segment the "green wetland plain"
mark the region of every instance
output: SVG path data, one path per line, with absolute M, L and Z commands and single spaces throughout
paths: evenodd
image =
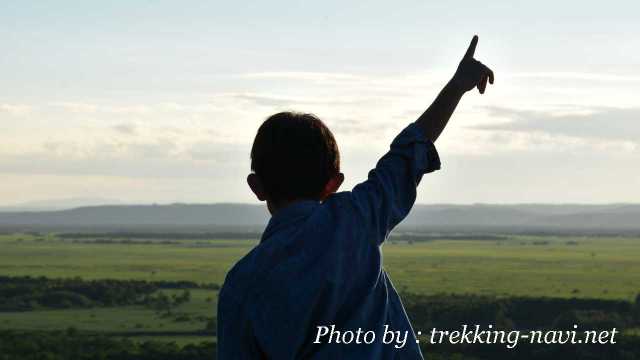
M 153 341 L 171 343 L 178 347 L 205 342 L 215 342 L 215 323 L 217 292 L 231 266 L 258 243 L 255 239 L 196 238 L 154 239 L 148 236 L 110 238 L 108 234 L 74 237 L 52 233 L 0 234 L 0 275 L 8 279 L 29 279 L 33 278 L 90 280 L 139 280 L 153 283 L 182 281 L 199 285 L 161 288 L 145 295 L 153 301 L 105 305 L 67 303 L 45 306 L 33 301 L 27 310 L 12 311 L 5 307 L 0 313 L 0 331 L 38 331 L 98 334 L 140 342 Z M 419 236 L 393 237 L 383 246 L 384 266 L 398 290 L 412 299 L 422 296 L 470 296 L 490 299 L 494 302 L 511 298 L 607 300 L 613 303 L 637 304 L 640 291 L 640 237 L 543 236 L 502 235 L 485 239 L 439 237 L 431 235 L 424 239 Z M 154 299 L 159 296 L 174 299 L 188 292 L 188 300 L 163 307 Z M 637 337 L 638 328 L 634 325 L 625 330 L 628 336 Z M 409 300 L 408 309 L 410 316 L 416 307 L 415 300 Z

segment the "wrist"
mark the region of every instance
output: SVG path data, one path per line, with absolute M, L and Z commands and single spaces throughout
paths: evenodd
M 454 76 L 450 80 L 445 87 L 454 93 L 460 96 L 464 95 L 465 92 L 466 94 L 466 90 L 464 86 L 461 81 Z

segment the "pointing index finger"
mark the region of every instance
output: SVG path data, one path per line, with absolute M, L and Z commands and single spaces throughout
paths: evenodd
M 469 59 L 473 58 L 478 41 L 478 36 L 476 35 L 474 35 L 468 48 L 464 56 L 464 59 Z

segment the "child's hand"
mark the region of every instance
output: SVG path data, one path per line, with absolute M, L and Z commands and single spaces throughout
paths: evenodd
M 465 92 L 477 87 L 480 93 L 483 94 L 485 90 L 488 80 L 490 84 L 494 84 L 494 75 L 491 69 L 480 62 L 473 58 L 478 41 L 478 37 L 476 34 L 472 40 L 452 79 L 452 83 L 459 87 L 464 92 Z

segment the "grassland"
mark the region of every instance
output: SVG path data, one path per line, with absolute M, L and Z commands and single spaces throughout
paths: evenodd
M 399 291 L 429 294 L 442 293 L 568 297 L 580 297 L 633 300 L 640 291 L 640 238 L 541 237 L 513 236 L 504 240 L 439 240 L 413 243 L 391 242 L 384 246 L 384 264 Z M 204 283 L 223 283 L 226 271 L 255 245 L 255 241 L 215 239 L 192 241 L 186 240 L 169 244 L 130 244 L 78 243 L 54 237 L 14 234 L 0 236 L 0 274 L 14 276 L 80 277 L 87 279 L 187 280 Z M 192 300 L 175 309 L 176 314 L 188 314 L 190 319 L 180 321 L 162 316 L 147 308 L 141 306 L 0 313 L 0 329 L 49 330 L 72 327 L 84 331 L 135 335 L 143 339 L 164 337 L 180 343 L 194 342 L 204 337 L 196 334 L 204 328 L 206 322 L 201 317 L 214 317 L 217 294 L 214 290 L 192 290 Z
M 624 238 L 513 237 L 503 241 L 449 240 L 407 243 L 389 243 L 384 245 L 384 265 L 398 289 L 421 293 L 460 293 L 571 297 L 587 297 L 632 300 L 640 290 L 640 239 Z M 0 274 L 13 276 L 24 275 L 41 275 L 53 278 L 78 276 L 87 279 L 189 280 L 204 283 L 222 283 L 229 268 L 255 245 L 254 241 L 214 239 L 196 242 L 184 241 L 178 244 L 93 244 L 62 241 L 52 236 L 36 238 L 28 235 L 0 235 Z
M 211 290 L 191 290 L 191 301 L 181 305 L 173 310 L 173 316 L 165 316 L 143 306 L 127 306 L 85 309 L 43 310 L 32 311 L 0 313 L 0 330 L 37 330 L 52 331 L 73 328 L 84 332 L 99 333 L 132 338 L 141 341 L 152 340 L 169 340 L 180 344 L 193 343 L 205 340 L 212 341 L 215 337 L 201 333 L 207 322 L 200 317 L 214 317 L 217 301 L 217 291 Z M 181 315 L 188 315 L 188 319 L 178 321 L 174 320 Z M 168 294 L 178 291 L 162 290 Z

